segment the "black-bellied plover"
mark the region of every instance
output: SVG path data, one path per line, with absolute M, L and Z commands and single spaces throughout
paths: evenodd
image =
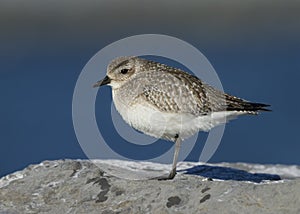
M 182 70 L 165 65 L 157 62 L 151 61 L 137 57 L 119 57 L 111 62 L 108 66 L 107 71 L 107 75 L 104 79 L 97 82 L 93 87 L 98 87 L 104 85 L 110 85 L 112 89 L 113 100 L 116 108 L 122 117 L 129 125 L 142 132 L 151 136 L 175 142 L 175 149 L 171 171 L 169 175 L 160 177 L 159 179 L 173 179 L 176 174 L 176 167 L 180 146 L 182 141 L 199 131 L 208 131 L 212 128 L 229 120 L 234 118 L 239 115 L 248 114 L 256 114 L 260 111 L 269 111 L 266 104 L 254 103 L 226 94 L 210 86 L 202 81 L 198 78 Z

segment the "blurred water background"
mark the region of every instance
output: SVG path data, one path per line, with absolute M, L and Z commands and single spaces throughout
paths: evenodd
M 272 104 L 273 113 L 265 113 L 257 117 L 243 117 L 228 124 L 220 146 L 210 162 L 239 162 L 300 164 L 299 115 L 300 104 L 299 97 L 300 65 L 300 1 L 273 1 L 269 0 L 239 1 L 153 1 L 149 2 L 131 1 L 52 1 L 48 0 L 38 1 L 1 0 L 0 5 L 0 96 L 1 100 L 0 111 L 0 177 L 34 163 L 38 163 L 46 159 L 87 158 L 77 142 L 72 123 L 72 97 L 77 78 L 88 60 L 100 49 L 113 42 L 128 36 L 149 33 L 164 34 L 180 38 L 197 47 L 210 61 L 219 75 L 226 92 L 253 101 Z M 107 86 L 97 98 L 97 116 L 107 120 L 106 130 L 113 129 L 110 117 L 107 113 L 110 109 L 111 93 Z M 202 148 L 200 141 L 189 157 L 190 161 L 197 160 Z M 112 131 L 108 137 L 114 142 L 119 142 L 120 138 Z

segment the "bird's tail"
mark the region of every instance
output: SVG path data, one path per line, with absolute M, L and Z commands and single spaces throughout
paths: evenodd
M 272 110 L 268 108 L 271 105 L 260 103 L 249 102 L 239 98 L 231 96 L 227 96 L 226 99 L 227 109 L 225 110 L 230 111 L 242 111 L 254 114 L 258 113 L 260 111 L 272 111 Z
M 252 114 L 256 114 L 260 111 L 273 111 L 267 107 L 269 107 L 271 106 L 267 104 L 257 103 L 250 102 L 246 102 L 242 104 L 242 111 L 246 111 L 248 113 Z

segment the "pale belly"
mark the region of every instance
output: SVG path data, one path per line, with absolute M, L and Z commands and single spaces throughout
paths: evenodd
M 117 109 L 121 115 L 124 120 L 131 126 L 140 131 L 144 133 L 154 137 L 159 138 L 170 140 L 174 140 L 175 136 L 178 135 L 183 139 L 194 134 L 194 133 L 198 131 L 197 127 L 191 123 L 195 118 L 187 115 L 183 116 L 179 114 L 171 113 L 165 113 L 149 107 L 137 104 L 127 109 Z
M 183 140 L 191 136 L 199 131 L 208 131 L 212 128 L 220 124 L 226 123 L 227 120 L 235 118 L 237 116 L 246 113 L 231 111 L 233 112 L 217 112 L 209 114 L 210 115 L 197 116 L 187 113 L 172 113 L 164 112 L 160 111 L 151 105 L 146 103 L 141 104 L 137 103 L 133 105 L 123 105 L 115 100 L 114 101 L 116 108 L 123 118 L 129 125 L 138 130 L 153 137 L 165 139 L 169 140 L 174 141 L 177 135 Z

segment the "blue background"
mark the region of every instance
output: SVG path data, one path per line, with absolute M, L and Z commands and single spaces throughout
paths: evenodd
M 72 97 L 77 78 L 88 60 L 99 50 L 112 42 L 131 35 L 149 33 L 165 34 L 177 37 L 190 43 L 199 49 L 211 62 L 218 74 L 226 92 L 252 101 L 270 103 L 274 112 L 253 116 L 241 117 L 228 124 L 220 146 L 211 161 L 295 164 L 300 164 L 299 115 L 297 111 L 300 109 L 299 92 L 300 70 L 300 3 L 296 1 L 219 1 L 197 1 L 186 4 L 174 1 L 168 3 L 152 2 L 142 4 L 135 1 L 109 3 L 90 1 L 52 1 L 40 1 L 1 1 L 0 6 L 0 95 L 1 99 L 0 112 L 0 177 L 25 167 L 30 164 L 48 160 L 71 158 L 87 159 L 76 138 L 72 122 Z M 97 99 L 97 118 L 106 117 L 108 131 L 112 126 L 106 111 L 110 111 L 111 93 L 109 87 L 104 87 Z M 201 151 L 201 139 L 187 160 L 196 160 Z M 114 130 L 108 136 L 114 144 L 120 141 Z M 152 155 L 145 150 L 145 157 Z M 99 71 L 99 78 L 103 76 L 103 71 Z M 205 140 L 205 133 L 199 137 Z M 170 65 L 177 65 L 170 61 Z

